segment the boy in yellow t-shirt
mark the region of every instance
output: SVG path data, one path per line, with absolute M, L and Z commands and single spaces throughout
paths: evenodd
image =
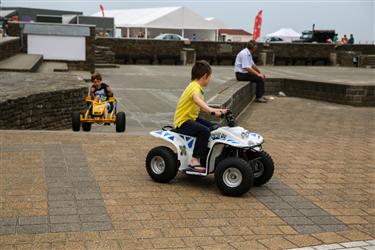
M 204 158 L 207 152 L 208 141 L 210 134 L 210 128 L 213 124 L 210 122 L 197 117 L 201 111 L 208 113 L 214 114 L 218 117 L 227 110 L 223 109 L 210 108 L 205 102 L 203 88 L 207 86 L 211 78 L 212 70 L 209 64 L 205 61 L 197 61 L 192 68 L 191 76 L 192 82 L 187 87 L 179 99 L 174 117 L 174 122 L 175 132 L 196 137 L 196 140 L 192 159 L 189 167 L 190 167 L 192 171 L 205 172 L 205 168 L 201 166 L 200 159 Z

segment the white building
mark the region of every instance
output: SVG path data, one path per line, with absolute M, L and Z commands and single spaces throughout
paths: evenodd
M 253 36 L 252 35 L 252 34 L 242 29 L 220 29 L 219 32 L 219 40 L 229 42 L 247 42 L 251 40 Z
M 210 41 L 217 40 L 219 35 L 218 31 L 220 27 L 214 22 L 209 21 L 187 8 L 183 7 L 163 7 L 159 8 L 128 9 L 118 10 L 105 10 L 105 17 L 114 17 L 116 29 L 121 32 L 121 36 L 131 38 L 138 37 L 153 38 L 162 33 L 170 33 L 179 34 L 184 37 L 190 39 L 195 35 L 200 40 L 206 40 Z M 93 16 L 100 16 L 103 14 L 100 12 L 93 14 Z

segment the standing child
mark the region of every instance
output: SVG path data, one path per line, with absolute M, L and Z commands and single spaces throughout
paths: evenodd
M 201 166 L 200 159 L 206 158 L 208 142 L 210 135 L 210 128 L 213 124 L 210 122 L 200 118 L 198 118 L 200 111 L 213 114 L 219 117 L 227 111 L 224 109 L 218 109 L 209 107 L 204 100 L 204 94 L 203 87 L 207 86 L 211 78 L 212 70 L 209 64 L 205 61 L 197 61 L 192 68 L 191 77 L 192 82 L 185 89 L 178 102 L 174 118 L 174 122 L 175 132 L 196 137 L 196 141 L 191 161 L 189 166 L 192 171 L 201 172 L 205 172 L 205 168 Z

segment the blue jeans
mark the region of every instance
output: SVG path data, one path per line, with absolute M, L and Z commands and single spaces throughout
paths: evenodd
M 210 135 L 210 127 L 214 125 L 214 124 L 209 121 L 199 118 L 198 118 L 194 121 L 189 120 L 185 122 L 179 127 L 173 130 L 175 131 L 175 132 L 191 136 L 196 137 L 196 140 L 193 152 L 193 157 L 202 159 L 206 157 L 207 151 L 208 142 Z

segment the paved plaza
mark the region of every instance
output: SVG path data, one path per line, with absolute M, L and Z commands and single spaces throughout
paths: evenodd
M 129 132 L 144 134 L 144 131 L 148 131 L 156 129 L 166 124 L 171 124 L 177 101 L 182 92 L 190 80 L 191 66 L 155 66 L 133 65 L 121 65 L 119 69 L 98 69 L 103 75 L 103 81 L 110 84 L 114 91 L 115 95 L 119 101 L 119 110 L 125 111 L 127 115 L 127 128 Z M 261 68 L 269 78 L 283 78 L 300 79 L 325 82 L 355 85 L 374 85 L 375 73 L 374 69 L 343 68 L 335 67 L 316 67 L 270 66 Z M 233 66 L 213 66 L 213 74 L 212 79 L 207 89 L 207 93 L 206 100 L 208 100 L 218 92 L 227 87 L 228 81 L 234 79 Z M 92 132 L 113 132 L 115 128 L 106 126 L 93 126 Z
M 282 249 L 311 247 L 306 249 L 374 249 L 375 229 L 375 108 L 361 108 L 289 97 L 276 97 L 267 104 L 252 104 L 240 117 L 239 124 L 266 137 L 265 150 L 269 152 L 275 161 L 276 171 L 272 180 L 263 187 L 254 188 L 246 195 L 236 198 L 223 196 L 216 187 L 213 176 L 202 178 L 179 174 L 171 184 L 160 184 L 152 181 L 145 170 L 145 157 L 150 148 L 164 143 L 147 135 L 147 129 L 120 134 L 110 133 L 73 133 L 69 131 L 0 131 L 1 150 L 0 199 L 0 249 L 231 249 Z M 166 105 L 166 111 L 173 107 Z M 134 100 L 127 91 L 130 100 Z

